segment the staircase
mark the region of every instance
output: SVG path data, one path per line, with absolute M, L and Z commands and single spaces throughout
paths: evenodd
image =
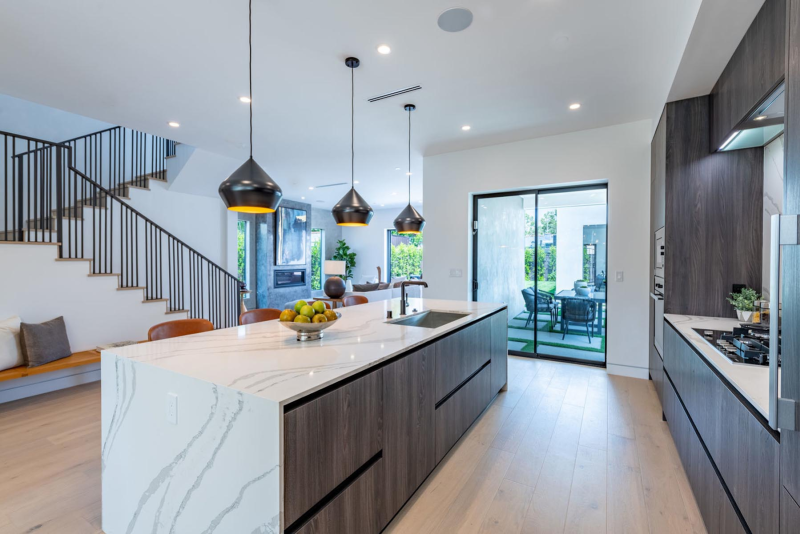
M 59 143 L 0 131 L 0 244 L 36 244 L 57 246 L 59 262 L 87 262 L 90 277 L 116 277 L 118 291 L 142 291 L 143 303 L 165 303 L 165 312 L 170 318 L 208 318 L 218 329 L 237 325 L 240 303 L 238 279 L 126 203 L 132 189 L 150 190 L 151 182 L 167 183 L 166 161 L 174 156 L 176 142 L 118 126 Z

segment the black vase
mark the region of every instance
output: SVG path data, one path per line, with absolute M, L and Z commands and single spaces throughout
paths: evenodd
M 325 281 L 324 288 L 324 292 L 328 297 L 336 299 L 340 298 L 344 295 L 345 291 L 345 282 L 340 277 L 334 276 L 329 278 Z

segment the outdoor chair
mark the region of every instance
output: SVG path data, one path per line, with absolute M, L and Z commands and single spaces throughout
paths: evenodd
M 589 299 L 571 298 L 564 298 L 562 304 L 562 310 L 561 327 L 563 332 L 562 341 L 569 332 L 569 327 L 570 323 L 579 323 L 585 326 L 588 339 L 591 344 L 592 338 L 592 326 L 596 317 L 597 303 Z

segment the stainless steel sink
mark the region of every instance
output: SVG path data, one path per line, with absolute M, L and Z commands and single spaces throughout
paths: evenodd
M 434 329 L 470 315 L 467 313 L 462 313 L 430 310 L 417 314 L 396 319 L 388 322 L 388 324 L 407 326 L 413 326 Z

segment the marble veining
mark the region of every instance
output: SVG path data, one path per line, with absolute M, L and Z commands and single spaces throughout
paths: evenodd
M 410 299 L 409 309 L 466 312 L 467 316 L 435 329 L 386 324 L 386 311 L 392 311 L 395 318 L 399 317 L 399 298 L 340 309 L 342 318 L 325 331 L 325 338 L 315 341 L 299 342 L 292 331 L 273 321 L 213 331 L 207 333 L 114 349 L 114 354 L 125 359 L 146 364 L 237 390 L 282 404 L 287 403 L 372 366 L 503 308 L 504 304 L 424 299 Z
M 742 395 L 746 400 L 767 419 L 769 414 L 769 370 L 767 366 L 758 366 L 742 364 L 735 364 L 721 354 L 707 341 L 700 335 L 694 332 L 693 328 L 717 330 L 722 331 L 731 331 L 740 325 L 740 321 L 729 318 L 718 318 L 665 314 L 665 319 L 675 327 L 679 333 L 695 347 Z

